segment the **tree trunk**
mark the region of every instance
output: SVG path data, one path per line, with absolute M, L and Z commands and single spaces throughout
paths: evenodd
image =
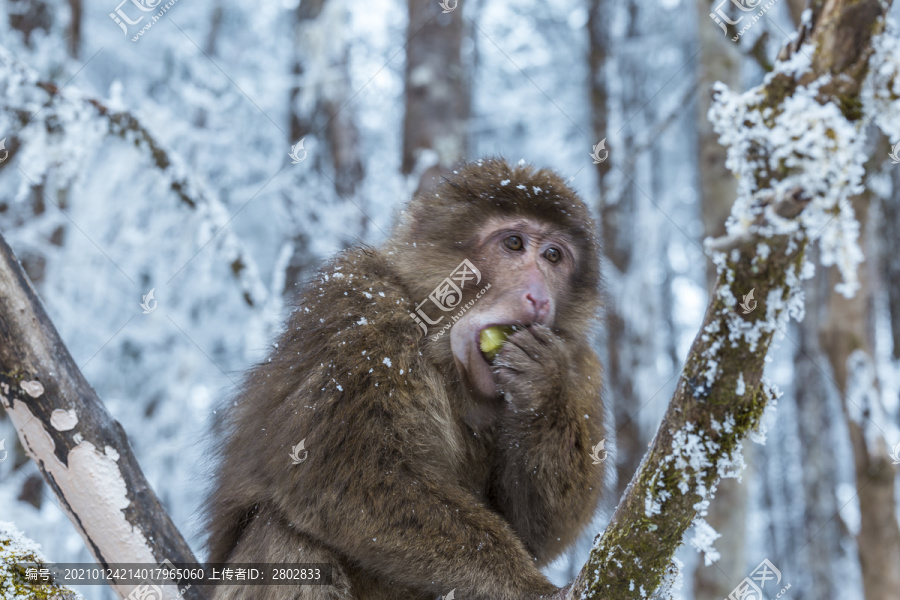
M 74 58 L 78 58 L 81 41 L 82 28 L 83 8 L 82 0 L 68 0 L 70 11 L 70 21 L 68 27 L 68 50 L 70 55 Z
M 430 178 L 450 168 L 464 157 L 467 147 L 467 122 L 469 115 L 469 85 L 463 65 L 461 52 L 464 29 L 463 14 L 464 1 L 447 0 L 446 7 L 456 7 L 445 14 L 438 3 L 408 0 L 409 19 L 407 33 L 405 88 L 405 109 L 403 139 L 402 174 L 418 176 L 419 187 L 427 186 Z
M 290 143 L 293 144 L 308 135 L 322 136 L 319 140 L 329 152 L 310 157 L 312 163 L 324 173 L 332 171 L 331 179 L 337 193 L 342 196 L 352 196 L 364 174 L 361 158 L 358 153 L 358 133 L 349 104 L 350 98 L 349 87 L 348 50 L 341 33 L 344 25 L 347 6 L 342 0 L 303 0 L 294 12 L 295 26 L 294 60 L 292 70 L 294 81 L 289 93 L 290 107 Z M 314 55 L 317 61 L 327 61 L 328 68 L 327 81 L 313 80 L 306 65 Z
M 313 177 L 318 174 L 330 181 L 337 197 L 321 198 L 320 202 L 350 202 L 365 174 L 359 147 L 359 133 L 355 123 L 350 91 L 349 50 L 343 34 L 348 6 L 344 0 L 303 0 L 294 11 L 294 40 L 291 73 L 292 82 L 289 92 L 289 141 L 292 146 L 305 139 L 305 151 L 315 142 L 317 151 L 311 152 L 303 164 L 308 168 L 295 174 L 297 187 L 313 187 L 319 182 Z M 294 222 L 290 253 L 285 269 L 283 295 L 289 297 L 295 293 L 297 284 L 305 278 L 318 259 L 309 251 L 309 238 L 317 232 L 310 230 L 307 209 L 297 204 L 297 196 L 288 196 L 285 202 Z M 361 212 L 357 226 L 348 224 L 347 237 L 363 237 L 369 225 L 369 219 Z M 327 63 L 327 70 L 308 68 L 314 57 L 314 63 Z
M 34 461 L 99 564 L 105 567 L 113 563 L 192 563 L 198 562 L 145 479 L 128 443 L 124 430 L 109 414 L 72 359 L 11 249 L 0 235 L 0 398 L 24 448 Z M 184 594 L 189 600 L 203 598 L 198 588 L 193 586 Z M 116 591 L 123 599 L 134 586 L 114 585 Z
M 882 203 L 882 211 L 883 217 L 880 229 L 880 252 L 882 276 L 888 300 L 892 345 L 892 354 L 894 359 L 900 360 L 900 262 L 897 258 L 900 254 L 900 169 L 895 168 L 891 170 L 892 196 L 890 200 Z
M 708 17 L 720 0 L 696 0 L 698 35 L 700 42 L 700 91 L 698 98 L 697 130 L 698 134 L 698 164 L 701 199 L 701 214 L 706 237 L 719 237 L 725 234 L 725 222 L 730 212 L 737 189 L 735 177 L 726 167 L 726 150 L 719 142 L 708 117 L 713 83 L 721 81 L 733 89 L 740 89 L 742 56 L 738 45 L 725 36 Z M 745 542 L 749 474 L 745 474 L 742 482 L 732 479 L 722 480 L 705 521 L 722 536 L 715 543 L 721 557 L 715 565 L 707 566 L 700 560 L 694 572 L 694 600 L 722 600 L 732 591 L 735 582 L 746 576 L 744 548 Z M 717 270 L 707 262 L 707 289 L 713 294 Z
M 628 0 L 623 8 L 595 0 L 589 13 L 590 41 L 590 84 L 593 144 L 606 140 L 605 149 L 597 151 L 599 156 L 607 158 L 595 166 L 601 191 L 599 202 L 599 224 L 604 256 L 604 273 L 607 296 L 604 308 L 605 348 L 604 390 L 612 408 L 615 433 L 616 498 L 620 497 L 637 469 L 646 450 L 649 434 L 642 432 L 638 416 L 643 403 L 652 399 L 638 397 L 635 373 L 656 371 L 647 365 L 655 360 L 655 353 L 648 347 L 651 341 L 646 334 L 656 328 L 648 324 L 656 321 L 656 314 L 642 314 L 639 320 L 629 317 L 628 306 L 635 301 L 627 287 L 627 277 L 636 270 L 635 249 L 638 244 L 639 201 L 635 186 L 626 180 L 618 185 L 611 185 L 613 164 L 617 166 L 619 180 L 637 179 L 636 160 L 632 159 L 638 152 L 633 133 L 647 113 L 641 111 L 630 126 L 624 127 L 616 141 L 616 147 L 611 151 L 609 124 L 610 98 L 606 87 L 611 58 L 609 22 L 616 11 L 624 11 L 621 17 L 627 19 L 626 33 L 629 38 L 642 36 L 635 0 Z M 635 57 L 625 56 L 618 70 L 622 76 L 632 79 L 624 83 L 621 101 L 624 107 L 639 106 L 644 103 L 641 66 L 625 62 Z M 643 304 L 658 308 L 662 303 L 651 301 Z M 645 289 L 641 283 L 640 293 L 644 294 Z
M 821 342 L 829 361 L 836 384 L 840 391 L 848 424 L 854 459 L 861 523 L 857 541 L 866 600 L 883 600 L 896 599 L 900 586 L 900 531 L 895 512 L 895 474 L 884 437 L 885 421 L 875 366 L 873 331 L 875 323 L 871 266 L 869 262 L 860 271 L 860 290 L 850 299 L 834 293 L 828 301 L 828 315 L 821 331 Z M 867 215 L 871 193 L 854 198 L 853 208 L 861 224 L 862 240 L 868 239 Z M 833 285 L 838 279 L 833 268 L 829 274 Z
M 800 563 L 809 580 L 797 590 L 803 597 L 815 600 L 840 597 L 842 591 L 833 562 L 846 554 L 841 548 L 846 535 L 841 518 L 836 518 L 840 508 L 836 494 L 839 482 L 833 458 L 834 453 L 833 442 L 839 431 L 833 415 L 840 409 L 832 410 L 831 403 L 838 404 L 837 392 L 819 366 L 826 361 L 817 338 L 828 297 L 833 292 L 827 281 L 827 271 L 819 267 L 814 278 L 803 287 L 808 307 L 804 318 L 797 328 L 797 346 L 794 353 L 794 391 L 797 413 L 802 416 L 797 422 L 800 444 L 804 506 L 804 516 L 800 531 Z

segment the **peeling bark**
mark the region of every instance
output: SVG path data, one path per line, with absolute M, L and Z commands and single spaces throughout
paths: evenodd
M 105 567 L 112 563 L 160 563 L 167 559 L 174 563 L 198 563 L 147 482 L 132 452 L 123 428 L 109 414 L 72 359 L 11 249 L 0 235 L 0 399 L 27 453 L 34 461 L 99 564 Z M 190 600 L 203 598 L 195 585 L 184 596 Z M 120 596 L 125 597 L 134 586 L 113 586 Z

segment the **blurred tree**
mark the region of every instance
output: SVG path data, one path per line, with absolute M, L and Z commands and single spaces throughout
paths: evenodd
M 292 68 L 292 85 L 290 91 L 290 127 L 289 140 L 292 145 L 309 134 L 324 135 L 322 142 L 329 151 L 310 157 L 317 168 L 333 172 L 333 182 L 337 193 L 343 196 L 352 196 L 364 174 L 361 159 L 358 153 L 358 132 L 352 116 L 354 112 L 348 106 L 351 99 L 348 66 L 348 46 L 343 35 L 348 7 L 343 0 L 303 0 L 294 11 L 295 24 L 294 58 Z
M 403 174 L 418 176 L 419 186 L 427 185 L 427 180 L 452 166 L 465 156 L 468 143 L 470 96 L 469 76 L 462 60 L 462 47 L 464 32 L 463 2 L 456 0 L 444 0 L 445 4 L 409 0 L 407 5 L 409 17 L 407 32 L 405 88 L 405 110 L 401 169 Z
M 70 55 L 74 58 L 78 58 L 81 42 L 83 14 L 83 4 L 82 0 L 68 0 L 70 16 L 69 18 L 67 35 L 68 39 L 68 50 Z
M 354 98 L 350 90 L 349 53 L 350 47 L 345 38 L 348 6 L 345 0 L 303 0 L 294 10 L 294 38 L 289 95 L 289 142 L 292 146 L 304 139 L 304 150 L 298 150 L 298 155 L 308 152 L 312 141 L 304 138 L 313 137 L 319 151 L 309 153 L 308 164 L 314 168 L 310 174 L 299 176 L 299 184 L 312 189 L 314 179 L 321 177 L 331 182 L 337 202 L 350 202 L 365 174 L 359 150 L 359 134 L 350 102 Z M 310 252 L 307 206 L 303 206 L 305 199 L 289 193 L 284 199 L 295 222 L 290 243 L 291 252 L 285 268 L 283 294 L 293 296 L 297 284 L 307 276 L 318 258 Z M 348 236 L 363 235 L 368 225 L 368 219 L 360 212 L 356 226 L 348 226 Z
M 844 431 L 834 419 L 840 410 L 836 390 L 820 366 L 826 362 L 818 337 L 827 309 L 827 299 L 833 292 L 828 283 L 827 271 L 818 264 L 816 275 L 803 286 L 808 305 L 804 319 L 793 328 L 796 343 L 794 355 L 795 385 L 793 390 L 799 418 L 797 422 L 802 469 L 803 503 L 803 522 L 795 524 L 798 535 L 793 549 L 799 551 L 804 581 L 797 588 L 798 600 L 808 599 L 837 598 L 841 596 L 840 571 L 834 568 L 835 559 L 847 553 L 841 548 L 847 540 L 847 532 L 840 517 L 836 517 L 840 508 L 837 496 L 839 477 L 834 458 L 835 439 Z M 812 253 L 810 260 L 815 260 L 816 253 Z
M 900 259 L 900 194 L 900 169 L 895 168 L 890 171 L 892 196 L 882 202 L 882 218 L 880 222 L 879 235 L 879 263 L 881 267 L 881 275 L 887 297 L 890 317 L 890 325 L 893 358 L 900 360 Z
M 725 234 L 725 222 L 730 212 L 737 190 L 735 177 L 725 165 L 727 150 L 721 145 L 708 117 L 713 83 L 721 81 L 733 89 L 741 89 L 742 56 L 739 46 L 721 31 L 708 16 L 722 0 L 696 0 L 697 32 L 700 44 L 699 67 L 699 88 L 696 123 L 698 143 L 698 175 L 700 190 L 700 212 L 705 236 L 715 238 Z M 722 600 L 746 574 L 745 560 L 746 524 L 749 481 L 746 471 L 742 482 L 732 479 L 722 480 L 705 521 L 722 536 L 715 544 L 722 558 L 714 565 L 707 566 L 700 560 L 694 572 L 694 596 L 696 600 Z M 717 274 L 715 266 L 707 262 L 707 289 L 713 294 Z M 745 451 L 745 461 L 753 452 L 748 447 Z
M 635 134 L 644 123 L 646 115 L 643 110 L 632 116 L 635 123 L 622 129 L 612 152 L 609 127 L 612 104 L 608 89 L 608 75 L 613 58 L 608 29 L 615 10 L 626 20 L 625 38 L 638 38 L 642 35 L 639 2 L 631 0 L 621 6 L 599 0 L 591 0 L 589 11 L 589 49 L 591 120 L 594 145 L 605 141 L 604 147 L 596 152 L 601 159 L 609 152 L 609 156 L 595 165 L 601 192 L 599 199 L 599 225 L 604 254 L 604 275 L 607 288 L 607 302 L 604 307 L 605 341 L 605 386 L 614 417 L 617 499 L 630 481 L 645 451 L 649 435 L 642 433 L 638 417 L 641 407 L 636 388 L 635 374 L 654 360 L 651 336 L 661 333 L 649 325 L 655 316 L 626 310 L 636 300 L 627 293 L 626 278 L 634 276 L 636 287 L 644 287 L 639 280 L 647 274 L 637 269 L 635 251 L 645 241 L 638 239 L 637 221 L 640 210 L 634 180 L 637 176 L 635 156 L 638 152 Z M 647 76 L 640 64 L 632 64 L 640 57 L 624 54 L 616 59 L 621 65 L 618 70 L 620 76 L 629 80 L 620 87 L 622 97 L 618 99 L 622 107 L 639 107 L 645 104 L 643 80 Z
M 820 340 L 841 396 L 849 430 L 854 460 L 861 522 L 857 542 L 866 600 L 894 600 L 900 589 L 900 528 L 896 517 L 895 474 L 885 437 L 886 413 L 882 402 L 876 356 L 874 334 L 878 321 L 874 298 L 877 287 L 877 274 L 871 240 L 873 224 L 869 222 L 873 194 L 869 190 L 853 198 L 852 207 L 861 225 L 860 244 L 870 258 L 859 270 L 860 287 L 851 299 L 835 293 L 827 298 L 827 315 L 821 325 Z M 831 288 L 840 281 L 838 271 L 833 267 L 827 272 Z M 868 165 L 871 172 L 883 162 L 883 154 L 879 151 L 877 159 Z

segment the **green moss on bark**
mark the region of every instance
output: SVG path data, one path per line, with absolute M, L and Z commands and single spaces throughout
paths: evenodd
M 39 553 L 37 545 L 25 538 L 8 523 L 0 523 L 0 598 L 10 597 L 19 600 L 76 600 L 81 598 L 80 594 L 51 582 L 34 581 L 27 579 L 25 563 L 40 569 L 46 565 Z

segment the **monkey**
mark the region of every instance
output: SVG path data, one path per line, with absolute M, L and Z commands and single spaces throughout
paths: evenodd
M 385 242 L 375 247 L 361 244 L 339 253 L 301 288 L 283 332 L 265 360 L 248 371 L 228 413 L 207 511 L 208 563 L 319 563 L 331 565 L 331 586 L 215 586 L 216 600 L 254 598 L 322 600 L 432 599 L 454 592 L 460 600 L 522 600 L 562 594 L 539 570 L 573 542 L 593 517 L 603 488 L 604 466 L 591 458 L 591 447 L 605 438 L 599 360 L 589 344 L 600 306 L 599 245 L 591 212 L 555 172 L 493 158 L 466 163 L 409 201 Z M 502 325 L 509 334 L 492 360 L 481 347 L 482 331 Z

